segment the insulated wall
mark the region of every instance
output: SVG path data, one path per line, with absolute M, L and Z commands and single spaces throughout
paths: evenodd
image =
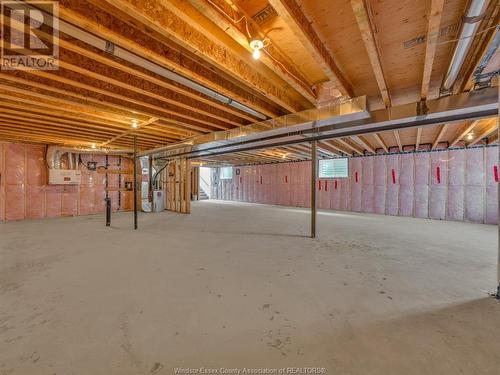
M 425 152 L 379 155 L 351 158 L 349 164 L 349 179 L 319 179 L 316 185 L 318 208 L 424 218 L 496 224 L 498 219 L 498 146 L 464 149 L 440 150 Z M 295 162 L 239 167 L 235 167 L 232 180 L 226 180 L 218 184 L 216 198 L 222 199 L 300 207 L 308 207 L 310 199 L 310 162 Z M 236 190 L 237 194 L 230 193 Z
M 111 156 L 107 157 L 108 168 L 114 172 L 123 170 L 123 174 L 115 173 L 105 174 L 101 168 L 99 172 L 89 171 L 81 165 L 82 177 L 80 186 L 66 185 L 48 185 L 47 166 L 45 158 L 46 146 L 15 143 L 0 143 L 0 221 L 4 221 L 84 215 L 104 212 L 106 191 L 111 199 L 113 210 L 127 210 L 132 208 L 133 192 L 124 191 L 125 181 L 132 181 L 132 175 L 126 175 L 127 171 L 133 170 L 132 160 Z M 81 155 L 82 163 L 92 160 L 96 161 L 98 166 L 106 167 L 106 156 L 99 156 Z

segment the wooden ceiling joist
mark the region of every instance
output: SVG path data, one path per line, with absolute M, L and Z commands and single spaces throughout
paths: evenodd
M 391 101 L 384 73 L 376 38 L 374 34 L 373 29 L 368 10 L 365 3 L 366 0 L 351 0 L 351 4 L 367 53 L 383 100 L 385 107 L 391 107 Z
M 418 151 L 420 144 L 421 140 L 422 128 L 420 127 L 418 128 L 417 129 L 416 139 L 415 146 L 415 150 Z
M 365 149 L 363 150 L 366 150 L 371 153 L 374 154 L 377 152 L 375 150 L 366 140 L 359 136 L 353 136 L 350 138 Z
M 388 153 L 389 151 L 388 147 L 386 145 L 379 134 L 377 133 L 373 133 L 373 138 L 376 140 L 379 145 L 384 151 L 384 152 Z
M 492 120 L 494 121 L 489 120 L 487 125 L 485 129 L 479 133 L 476 137 L 469 142 L 467 144 L 467 148 L 476 144 L 480 141 L 486 138 L 498 129 L 498 121 Z
M 335 141 L 339 143 L 346 148 L 353 151 L 358 154 L 360 155 L 364 155 L 363 151 L 359 149 L 360 148 L 354 146 L 348 142 L 342 139 L 338 138 L 336 138 Z
M 400 137 L 399 133 L 396 129 L 395 131 L 394 129 L 393 134 L 396 140 L 399 151 L 400 152 L 404 151 L 403 150 L 403 146 Z
M 425 58 L 421 94 L 421 99 L 426 100 L 428 96 L 434 60 L 436 53 L 438 39 L 445 0 L 431 0 L 430 13 L 428 19 L 428 25 L 426 45 Z
M 269 0 L 270 4 L 293 31 L 296 36 L 303 45 L 308 50 L 323 69 L 328 78 L 335 83 L 336 86 L 344 96 L 350 97 L 354 97 L 354 92 L 351 86 L 342 73 L 331 54 L 321 40 L 312 23 L 308 20 L 306 16 L 295 0 Z
M 146 16 L 140 14 L 140 10 L 129 11 L 130 6 L 122 8 L 113 7 L 112 14 L 119 14 L 120 19 L 114 18 L 110 15 L 106 15 L 100 7 L 111 6 L 114 5 L 104 1 L 90 1 L 83 3 L 78 0 L 60 0 L 60 17 L 66 21 L 92 31 L 95 34 L 103 39 L 145 58 L 158 65 L 174 71 L 226 96 L 270 117 L 283 114 L 277 105 L 260 98 L 246 90 L 244 84 L 234 84 L 227 79 L 222 78 L 215 72 L 204 64 L 197 62 L 184 54 L 177 48 L 165 48 L 165 43 L 175 41 L 163 33 L 155 34 L 150 27 L 152 24 Z M 196 54 L 196 51 L 204 51 L 209 46 L 202 46 L 200 50 L 196 48 L 187 50 Z M 133 16 L 143 19 L 146 24 L 134 18 L 128 22 L 124 20 Z M 165 14 L 167 19 L 172 12 L 159 13 L 158 18 Z M 141 6 L 148 6 L 147 2 L 141 2 Z M 217 52 L 222 52 L 222 48 L 217 48 Z M 182 31 L 189 33 L 191 28 Z M 164 39 L 159 40 L 159 35 Z M 150 11 L 156 11 L 152 7 Z M 166 9 L 163 4 L 162 9 Z
M 448 127 L 448 124 L 442 124 L 440 128 L 436 137 L 434 140 L 434 141 L 431 148 L 433 150 L 437 147 L 441 140 L 444 134 Z
M 249 37 L 246 32 L 249 27 L 249 22 L 253 29 L 258 28 L 255 23 L 251 22 L 251 17 L 239 9 L 234 18 L 229 19 L 227 13 L 223 13 L 221 9 L 224 5 L 229 5 L 223 0 L 188 0 L 192 5 L 202 13 L 216 25 L 233 38 L 233 39 L 250 53 L 252 50 L 249 44 Z M 260 60 L 264 64 L 278 75 L 303 96 L 312 104 L 316 102 L 316 96 L 307 80 L 287 59 L 275 44 L 271 43 L 265 47 Z M 263 31 L 257 30 L 257 36 L 264 35 Z M 234 7 L 232 9 L 234 14 Z
M 457 136 L 453 139 L 449 145 L 449 147 L 453 147 L 459 142 L 469 133 L 473 130 L 480 121 L 481 120 L 476 120 L 469 123 L 467 123 L 462 127 Z
M 160 1 L 147 0 L 138 2 L 131 0 L 100 0 L 101 3 L 107 3 L 115 8 L 123 11 L 137 22 L 147 25 L 149 29 L 174 42 L 189 51 L 200 51 L 199 57 L 219 69 L 244 85 L 248 85 L 258 92 L 263 94 L 290 112 L 293 112 L 308 108 L 290 95 L 290 90 L 286 90 L 282 85 L 255 71 L 249 64 L 248 58 L 244 59 L 226 46 L 216 38 L 212 38 L 192 25 L 202 21 L 198 18 L 196 22 L 191 16 L 180 11 L 178 7 L 178 0 L 166 0 Z M 65 19 L 65 13 L 64 9 L 59 12 Z

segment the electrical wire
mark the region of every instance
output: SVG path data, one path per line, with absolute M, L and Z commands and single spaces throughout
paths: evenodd
M 244 15 L 238 20 L 236 20 L 230 15 L 226 12 L 220 7 L 217 4 L 210 0 L 207 0 L 209 3 L 222 13 L 228 18 L 235 24 L 241 23 L 240 22 L 244 19 L 246 19 L 246 16 Z
M 263 51 L 274 61 L 289 75 L 293 78 L 300 84 L 305 88 L 307 88 L 307 90 L 312 91 L 309 85 L 295 75 L 291 72 L 287 68 L 284 64 L 275 58 L 264 48 L 263 47 Z
M 301 85 L 308 90 L 310 94 L 314 94 L 309 85 L 301 79 L 295 75 L 281 62 L 272 56 L 265 48 L 265 47 L 269 46 L 272 42 L 267 36 L 263 41 L 264 44 L 267 39 L 267 44 L 262 48 L 265 53 L 274 61 L 289 75 L 293 78 Z M 206 0 L 214 7 L 228 18 L 235 24 L 239 23 L 243 20 L 245 20 L 245 29 L 247 33 L 249 39 L 252 40 L 253 38 L 250 32 L 249 27 L 249 23 L 246 16 L 244 15 L 237 21 L 220 7 L 215 3 L 211 0 Z

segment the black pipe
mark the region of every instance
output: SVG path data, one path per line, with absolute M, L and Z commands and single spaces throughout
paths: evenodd
M 152 205 L 153 201 L 153 172 L 152 174 L 153 166 L 153 157 L 151 154 L 149 157 L 149 163 L 148 178 L 149 182 L 148 187 L 148 200 Z
M 106 206 L 106 226 L 109 227 L 111 223 L 111 198 L 105 198 Z
M 134 135 L 134 145 L 133 166 L 133 171 L 134 175 L 133 179 L 134 183 L 133 183 L 134 205 L 134 230 L 138 230 L 137 203 L 137 137 L 138 136 Z

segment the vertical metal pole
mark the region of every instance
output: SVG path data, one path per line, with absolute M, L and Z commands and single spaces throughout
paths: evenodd
M 497 196 L 498 204 L 498 249 L 497 270 L 497 287 L 496 298 L 500 300 L 500 183 L 498 183 L 498 198 Z M 499 103 L 499 108 L 498 119 L 500 122 L 500 75 L 497 75 L 498 89 L 499 99 L 498 97 Z M 497 166 L 500 166 L 500 142 L 498 146 L 499 157 L 497 162 Z M 498 133 L 500 137 L 500 128 L 499 126 Z
M 111 222 L 111 206 L 112 208 L 111 202 L 111 198 L 107 197 L 109 198 L 105 198 L 106 206 L 106 226 L 109 227 Z
M 310 238 L 316 238 L 316 230 L 317 208 L 316 190 L 317 174 L 317 141 L 312 141 L 311 144 L 311 234 Z
M 133 171 L 134 175 L 133 179 L 134 183 L 133 183 L 134 205 L 134 230 L 137 230 L 138 226 L 137 221 L 137 137 L 138 136 L 134 135 L 134 146 L 133 167 Z
M 153 183 L 152 179 L 153 175 L 152 170 L 153 172 L 153 157 L 151 154 L 149 157 L 149 178 L 148 176 L 149 182 L 148 200 L 152 205 L 153 201 Z

